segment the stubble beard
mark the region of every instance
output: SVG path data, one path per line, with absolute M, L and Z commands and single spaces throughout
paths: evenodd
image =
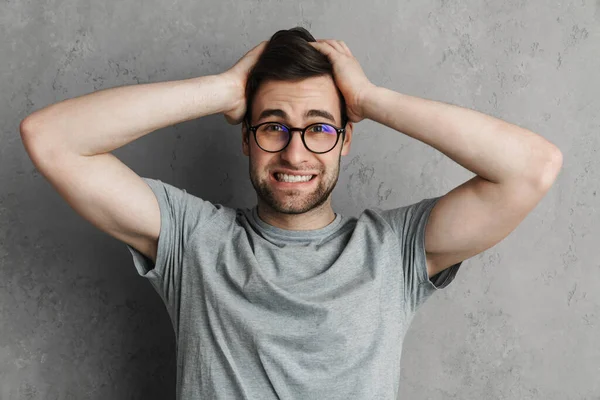
M 269 184 L 271 176 L 259 177 L 254 169 L 250 164 L 250 179 L 258 197 L 276 212 L 284 214 L 302 214 L 319 207 L 327 201 L 331 193 L 336 186 L 339 175 L 340 161 L 340 156 L 336 170 L 323 173 L 312 179 L 319 179 L 317 186 L 312 192 L 291 189 L 283 190 L 276 190 Z

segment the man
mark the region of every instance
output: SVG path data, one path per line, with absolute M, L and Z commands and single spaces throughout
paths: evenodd
M 150 281 L 167 306 L 177 338 L 177 399 L 395 399 L 399 389 L 401 343 L 418 306 L 453 279 L 463 261 L 495 245 L 513 231 L 549 190 L 561 167 L 562 157 L 556 146 L 532 132 L 472 110 L 404 95 L 370 83 L 345 43 L 335 40 L 315 40 L 305 29 L 297 28 L 277 33 L 247 53 L 230 70 L 215 76 L 114 88 L 57 103 L 33 113 L 20 124 L 24 144 L 36 167 L 83 218 L 128 245 L 139 273 Z M 349 153 L 354 123 L 369 118 L 434 147 L 477 175 L 445 195 L 391 210 L 367 209 L 357 219 L 333 212 L 330 195 L 338 179 L 341 156 Z M 242 149 L 249 160 L 251 181 L 257 193 L 257 205 L 251 209 L 234 209 L 208 202 L 163 182 L 138 176 L 109 152 L 159 128 L 215 113 L 223 113 L 230 124 L 242 124 Z

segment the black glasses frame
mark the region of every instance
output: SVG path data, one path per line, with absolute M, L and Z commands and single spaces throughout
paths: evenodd
M 334 149 L 339 141 L 339 137 L 341 132 L 343 135 L 343 140 L 345 139 L 345 135 L 346 131 L 345 127 L 343 128 L 339 128 L 329 123 L 324 123 L 320 122 L 311 124 L 304 128 L 296 128 L 290 127 L 280 122 L 274 121 L 267 121 L 248 128 L 253 134 L 256 144 L 264 151 L 271 153 L 277 153 L 282 151 L 288 146 L 291 141 L 293 135 L 293 131 L 300 131 L 302 141 L 306 149 L 313 153 L 318 154 L 323 154 L 328 152 Z M 256 135 L 257 129 L 261 126 L 267 124 L 277 124 L 282 126 L 286 128 L 289 133 L 287 142 L 283 148 L 277 151 L 270 151 L 265 149 L 261 147 L 257 140 Z M 330 126 L 336 130 L 337 134 L 335 143 L 329 150 L 321 152 L 316 152 L 310 149 L 307 145 L 305 141 L 305 133 L 307 129 L 316 125 L 326 125 Z M 343 124 L 345 126 L 347 122 Z

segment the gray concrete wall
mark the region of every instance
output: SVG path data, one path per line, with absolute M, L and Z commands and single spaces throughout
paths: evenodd
M 249 49 L 278 30 L 303 25 L 317 37 L 345 40 L 373 83 L 406 93 L 473 108 L 535 131 L 559 146 L 564 156 L 563 170 L 549 193 L 517 229 L 501 243 L 466 262 L 454 282 L 427 302 L 415 319 L 404 344 L 401 399 L 600 399 L 600 272 L 599 249 L 600 107 L 600 2 L 587 0 L 551 1 L 358 1 L 298 2 L 264 1 L 101 2 L 60 0 L 45 3 L 6 1 L 0 5 L 0 360 L 0 399 L 173 399 L 175 390 L 174 336 L 166 310 L 150 285 L 136 274 L 126 246 L 95 229 L 72 210 L 34 168 L 23 147 L 18 131 L 20 121 L 31 112 L 58 101 L 113 86 L 178 79 L 223 72 Z M 431 147 L 371 121 L 356 125 L 351 154 L 342 160 L 342 172 L 333 198 L 335 211 L 354 216 L 367 207 L 395 207 L 445 193 L 474 175 Z M 113 153 L 141 175 L 161 179 L 206 199 L 233 207 L 251 206 L 256 202 L 241 147 L 239 128 L 228 125 L 218 114 L 157 131 Z

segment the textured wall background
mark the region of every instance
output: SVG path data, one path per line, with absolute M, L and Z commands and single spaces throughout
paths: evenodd
M 565 158 L 562 173 L 546 197 L 516 230 L 501 243 L 466 262 L 454 283 L 428 301 L 413 322 L 404 346 L 401 399 L 600 399 L 600 264 L 597 251 L 600 238 L 599 189 L 600 1 L 444 0 L 290 2 L 258 1 L 103 2 L 55 0 L 41 3 L 5 1 L 0 4 L 0 319 L 0 399 L 173 399 L 175 391 L 174 335 L 165 308 L 151 286 L 136 274 L 126 246 L 95 229 L 72 210 L 33 167 L 19 138 L 19 123 L 27 114 L 52 103 L 108 87 L 178 79 L 223 72 L 248 50 L 280 29 L 303 25 L 318 38 L 344 39 L 374 83 L 405 93 L 473 108 L 535 131 L 559 146 Z M 436 150 L 411 138 L 368 120 L 356 126 L 351 154 L 342 159 L 342 170 L 334 198 L 335 211 L 354 216 L 367 207 L 396 207 L 447 192 L 474 175 Z M 248 178 L 247 159 L 241 153 L 240 128 L 229 126 L 219 114 L 157 131 L 113 153 L 141 175 L 161 179 L 206 199 L 233 207 L 253 206 L 256 197 Z

